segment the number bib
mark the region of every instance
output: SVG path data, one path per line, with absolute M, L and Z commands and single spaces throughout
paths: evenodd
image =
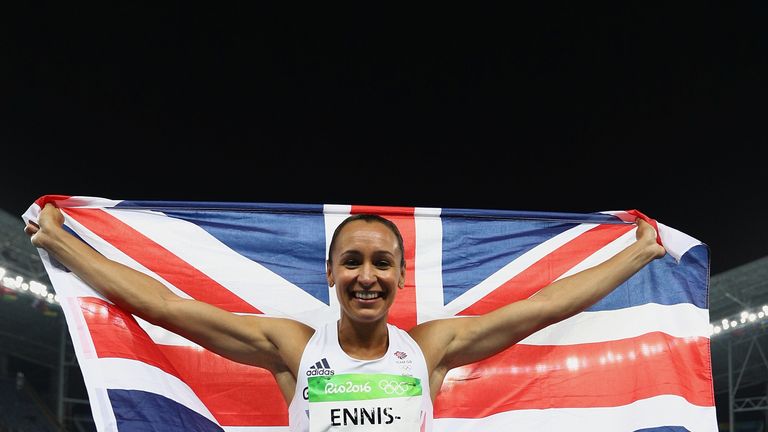
M 374 431 L 388 431 L 419 432 L 424 415 L 421 411 L 422 386 L 420 380 L 412 377 L 386 374 L 341 374 L 330 376 L 308 377 L 308 398 L 310 425 L 310 432 L 345 431 L 365 432 Z

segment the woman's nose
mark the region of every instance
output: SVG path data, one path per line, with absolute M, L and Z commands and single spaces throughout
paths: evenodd
M 371 264 L 365 264 L 360 267 L 360 271 L 358 275 L 358 281 L 361 285 L 365 286 L 369 286 L 373 284 L 376 280 L 375 269 Z

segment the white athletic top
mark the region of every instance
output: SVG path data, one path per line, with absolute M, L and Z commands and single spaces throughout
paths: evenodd
M 388 323 L 389 345 L 386 354 L 379 359 L 363 360 L 352 358 L 342 350 L 338 340 L 337 321 L 319 326 L 305 348 L 300 364 L 295 393 L 289 407 L 289 424 L 291 432 L 324 432 L 328 431 L 371 432 L 375 431 L 428 432 L 432 430 L 433 412 L 426 362 L 418 344 L 403 330 Z

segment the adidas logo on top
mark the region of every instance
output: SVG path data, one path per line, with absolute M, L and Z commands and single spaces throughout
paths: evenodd
M 326 358 L 322 358 L 322 359 L 314 364 L 315 365 L 310 366 L 306 373 L 307 376 L 331 376 L 335 374 L 335 372 L 330 366 Z

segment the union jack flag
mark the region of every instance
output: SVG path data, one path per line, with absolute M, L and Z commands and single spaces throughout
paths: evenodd
M 23 215 L 24 221 L 35 220 L 44 202 L 55 202 L 65 215 L 65 227 L 103 255 L 156 278 L 179 295 L 204 301 L 235 313 L 290 317 L 314 326 L 339 317 L 337 298 L 325 280 L 325 261 L 332 232 L 347 215 L 364 212 L 379 213 L 396 223 L 404 237 L 407 280 L 390 312 L 390 322 L 405 329 L 427 320 L 483 314 L 515 300 L 526 298 L 553 281 L 598 264 L 635 241 L 634 211 L 578 213 L 343 205 L 113 200 L 95 197 L 47 195 L 35 201 Z M 706 244 L 654 220 L 667 252 L 588 310 L 538 332 L 491 358 L 450 371 L 435 401 L 435 428 L 439 431 L 717 431 L 710 357 L 708 298 L 710 253 Z M 41 257 L 62 305 L 99 431 L 287 431 L 287 407 L 272 376 L 266 370 L 229 361 L 175 334 L 122 311 L 40 250 Z

